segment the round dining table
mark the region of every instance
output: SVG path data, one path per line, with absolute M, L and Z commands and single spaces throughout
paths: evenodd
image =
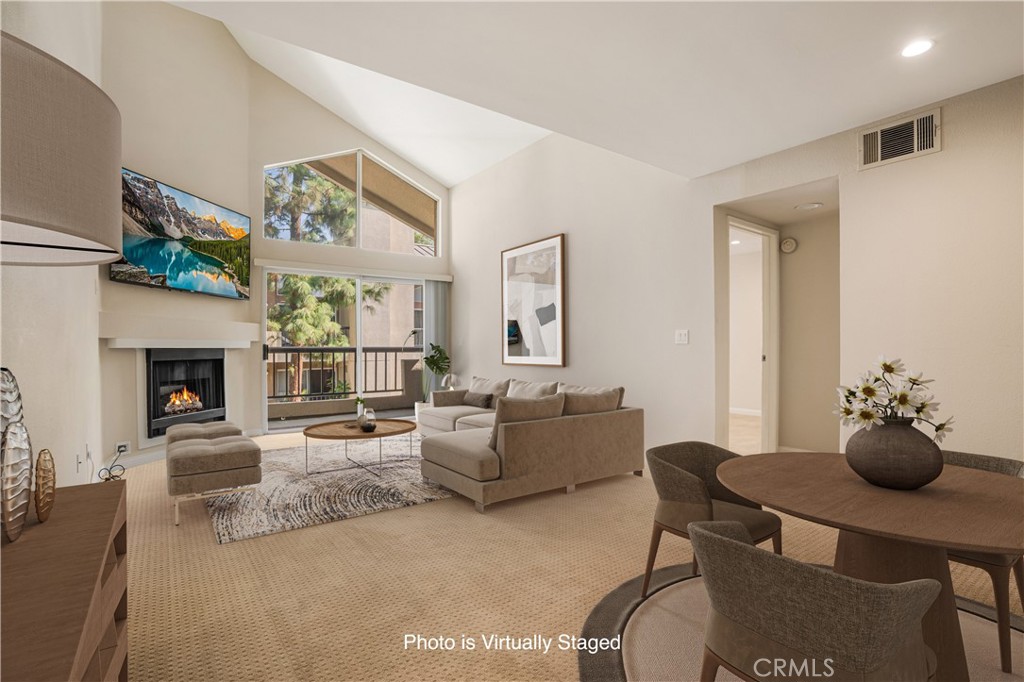
M 723 462 L 717 469 L 718 479 L 732 491 L 762 505 L 813 522 L 839 529 L 834 566 L 836 572 L 868 581 L 890 584 L 928 577 L 939 581 L 943 589 L 922 620 L 924 639 L 938 657 L 937 680 L 965 681 L 969 677 L 946 550 L 1007 554 L 1024 554 L 1024 479 L 967 468 L 946 465 L 937 480 L 915 491 L 890 490 L 869 484 L 852 471 L 841 453 L 772 453 L 739 457 Z

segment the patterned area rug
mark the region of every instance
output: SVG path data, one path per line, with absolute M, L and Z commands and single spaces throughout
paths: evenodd
M 436 484 L 423 481 L 420 474 L 419 435 L 393 437 L 380 440 L 353 441 L 348 444 L 348 457 L 378 471 L 378 443 L 383 447 L 383 471 L 380 478 L 346 459 L 344 443 L 310 439 L 309 444 L 309 470 L 314 471 L 345 467 L 340 471 L 305 475 L 304 447 L 263 452 L 262 481 L 253 491 L 210 498 L 206 503 L 218 543 L 222 544 L 397 508 L 410 506 L 452 497 L 454 493 Z

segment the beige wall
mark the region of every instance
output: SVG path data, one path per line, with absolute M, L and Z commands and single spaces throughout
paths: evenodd
M 563 136 L 553 134 L 452 189 L 453 232 L 452 345 L 453 370 L 465 384 L 473 375 L 626 387 L 625 404 L 645 407 L 648 444 L 692 437 L 711 438 L 712 404 L 705 390 L 713 383 L 711 307 L 706 284 L 711 278 L 711 235 L 689 234 L 680 217 L 685 205 L 685 180 L 669 173 Z M 502 366 L 499 251 L 562 232 L 566 233 L 566 368 Z M 674 329 L 690 329 L 690 345 L 674 345 Z
M 796 253 L 780 254 L 780 363 L 779 444 L 784 447 L 821 452 L 834 452 L 840 447 L 836 416 L 832 414 L 836 386 L 840 385 L 839 240 L 839 215 L 779 226 L 780 238 L 794 237 L 799 245 Z
M 760 414 L 762 409 L 762 362 L 763 316 L 762 253 L 760 249 L 755 252 L 730 255 L 730 368 L 729 401 L 730 411 L 739 414 Z
M 101 416 L 101 389 L 98 332 L 98 266 L 44 268 L 5 266 L 0 269 L 0 362 L 14 373 L 22 391 L 25 420 L 35 452 L 47 447 L 55 459 L 57 486 L 87 483 L 102 459 Z M 100 67 L 101 11 L 97 3 L 30 3 L 2 2 L 2 29 L 49 52 L 103 87 Z M 86 460 L 87 451 L 92 455 L 94 465 Z
M 857 131 L 839 134 L 688 182 L 600 149 L 554 134 L 453 189 L 453 354 L 458 375 L 504 375 L 626 385 L 627 402 L 647 409 L 647 445 L 690 438 L 727 443 L 728 315 L 715 310 L 716 289 L 727 297 L 728 280 L 721 265 L 728 257 L 727 220 L 719 204 L 838 175 L 842 221 L 840 240 L 840 378 L 851 382 L 882 353 L 897 355 L 934 377 L 943 416 L 956 414 L 958 427 L 946 442 L 947 447 L 1020 458 L 1024 449 L 1020 419 L 1024 406 L 1022 191 L 1022 81 L 1019 77 L 943 102 L 943 152 L 861 172 L 856 169 Z M 511 368 L 500 366 L 499 250 L 558 232 L 567 232 L 568 368 Z M 690 346 L 672 345 L 673 328 L 690 328 Z M 999 396 L 998 401 L 977 400 L 979 395 Z
M 858 173 L 850 160 L 840 177 L 842 228 L 840 232 L 841 361 L 840 378 L 850 383 L 883 353 L 903 358 L 910 368 L 925 372 L 936 381 L 931 386 L 942 403 L 940 418 L 957 417 L 956 431 L 943 443 L 946 447 L 1021 459 L 1024 455 L 1021 415 L 1024 411 L 1024 284 L 1021 267 L 1024 250 L 1024 181 L 1022 174 L 1024 78 L 1017 78 L 944 103 L 942 113 L 942 152 Z M 882 291 L 865 296 L 867 280 L 877 274 L 885 273 Z

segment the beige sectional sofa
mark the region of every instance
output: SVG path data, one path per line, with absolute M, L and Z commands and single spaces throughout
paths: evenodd
M 475 501 L 477 510 L 482 512 L 487 504 L 563 487 L 570 493 L 577 484 L 628 472 L 642 475 L 644 459 L 643 409 L 622 407 L 622 388 L 601 389 L 550 383 L 512 381 L 492 382 L 475 378 L 468 390 L 434 392 L 431 406 L 420 410 L 418 420 L 422 439 L 421 475 Z

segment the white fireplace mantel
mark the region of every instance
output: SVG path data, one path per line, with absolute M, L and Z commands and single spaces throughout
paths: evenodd
M 249 348 L 251 344 L 260 342 L 259 325 L 255 323 L 220 320 L 175 318 L 163 316 L 153 316 L 101 311 L 99 321 L 100 338 L 106 339 L 108 348 L 119 349 L 165 348 L 216 348 L 239 349 Z

